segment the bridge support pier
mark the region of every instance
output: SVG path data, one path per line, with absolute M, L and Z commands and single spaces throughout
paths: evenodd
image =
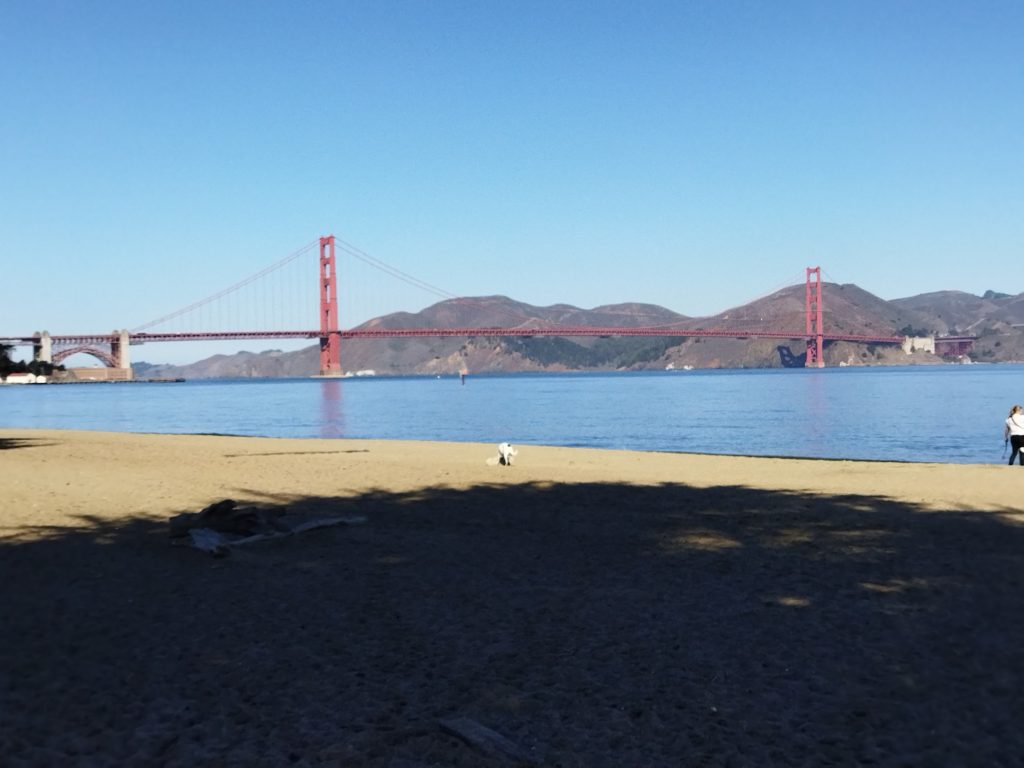
M 118 362 L 118 368 L 131 372 L 131 352 L 128 345 L 130 343 L 126 329 L 120 331 L 114 331 L 118 338 L 111 342 L 111 353 Z
M 40 362 L 51 364 L 53 363 L 53 356 L 52 341 L 50 335 L 46 330 L 41 333 L 35 333 L 33 343 L 33 361 Z
M 130 342 L 129 331 L 125 329 L 119 331 L 115 329 L 113 333 L 118 337 L 111 342 L 111 354 L 116 363 L 117 369 L 125 372 L 123 378 L 130 381 L 133 377 L 130 356 Z
M 340 360 L 340 344 L 341 338 L 339 326 L 335 250 L 335 236 L 320 237 L 320 317 L 321 321 L 320 350 L 320 376 L 342 376 Z

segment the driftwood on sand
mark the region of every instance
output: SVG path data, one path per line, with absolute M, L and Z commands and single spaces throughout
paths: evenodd
M 170 534 L 172 539 L 185 540 L 192 546 L 218 556 L 226 555 L 233 548 L 271 539 L 282 538 L 318 528 L 366 522 L 363 516 L 338 516 L 315 518 L 301 518 L 287 515 L 283 510 L 252 507 L 239 507 L 233 499 L 225 499 L 209 506 L 197 513 L 182 513 L 169 519 Z
M 440 721 L 441 730 L 461 739 L 484 754 L 517 765 L 530 762 L 530 755 L 519 746 L 495 731 L 469 718 L 453 718 Z

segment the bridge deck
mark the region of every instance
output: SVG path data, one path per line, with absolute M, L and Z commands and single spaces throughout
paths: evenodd
M 815 338 L 805 332 L 728 329 L 645 327 L 611 327 L 573 326 L 569 327 L 486 327 L 341 330 L 337 332 L 342 339 L 472 337 L 695 337 L 797 340 Z M 325 335 L 321 330 L 307 330 L 153 333 L 144 332 L 128 334 L 132 344 L 176 341 L 302 338 L 314 339 Z M 826 333 L 821 335 L 825 341 L 846 341 L 864 343 L 897 344 L 904 342 L 904 336 L 857 334 L 834 334 Z M 117 334 L 83 334 L 79 335 L 51 335 L 53 344 L 106 344 L 118 340 Z M 4 338 L 7 343 L 30 344 L 37 340 L 34 336 Z M 935 340 L 943 342 L 973 341 L 975 337 L 942 337 Z

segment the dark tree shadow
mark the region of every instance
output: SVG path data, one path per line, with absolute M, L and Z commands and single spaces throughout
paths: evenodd
M 794 353 L 789 345 L 779 345 L 775 348 L 779 355 L 780 365 L 784 368 L 801 368 L 806 367 L 807 357 L 806 347 L 800 355 Z M 833 342 L 830 340 L 825 340 L 823 344 L 823 351 L 831 347 Z
M 256 456 L 307 455 L 330 454 L 340 454 L 369 453 L 369 449 L 345 449 L 343 450 L 311 451 L 297 451 L 265 452 L 256 452 L 233 454 L 224 454 L 225 458 L 246 458 Z
M 24 448 L 42 447 L 54 445 L 54 442 L 35 438 L 18 438 L 0 437 L 0 450 L 10 450 Z
M 799 355 L 794 354 L 789 345 L 780 345 L 776 348 L 779 355 L 781 366 L 785 368 L 801 368 L 806 366 L 806 351 Z
M 1024 610 L 1024 528 L 998 513 L 931 512 L 872 496 L 823 497 L 742 488 L 581 484 L 432 489 L 413 494 L 372 493 L 352 498 L 265 498 L 265 504 L 305 512 L 367 515 L 368 523 L 252 545 L 222 560 L 169 544 L 163 522 L 136 518 L 117 525 L 84 519 L 80 528 L 35 531 L 36 540 L 0 542 L 0 749 L 7 759 L 38 764 L 485 766 L 501 764 L 440 731 L 439 719 L 465 716 L 499 732 L 549 766 L 778 765 L 1019 765 L 1024 749 Z

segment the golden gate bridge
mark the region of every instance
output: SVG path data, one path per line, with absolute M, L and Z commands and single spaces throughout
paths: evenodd
M 44 331 L 25 336 L 0 336 L 0 342 L 12 345 L 32 345 L 34 360 L 57 364 L 76 354 L 90 355 L 108 367 L 127 371 L 125 378 L 131 378 L 130 346 L 155 342 L 269 339 L 318 339 L 320 347 L 320 375 L 342 376 L 341 357 L 342 341 L 348 339 L 372 339 L 473 337 L 647 337 L 769 339 L 803 342 L 806 347 L 805 367 L 824 367 L 823 349 L 826 343 L 840 341 L 879 345 L 902 345 L 908 340 L 904 335 L 831 333 L 824 328 L 821 267 L 806 267 L 803 328 L 795 329 L 682 327 L 681 322 L 650 326 L 547 325 L 522 324 L 511 326 L 408 328 L 364 327 L 346 330 L 340 327 L 336 248 L 338 241 L 333 234 L 319 238 L 319 327 L 284 330 L 239 330 L 163 332 L 146 330 L 207 305 L 273 272 L 316 246 L 316 242 L 221 292 L 132 330 L 115 331 L 108 334 L 50 334 Z M 948 336 L 934 339 L 935 353 L 941 355 L 965 355 L 976 338 L 972 336 Z M 434 287 L 349 246 L 349 252 L 392 276 L 445 295 Z

